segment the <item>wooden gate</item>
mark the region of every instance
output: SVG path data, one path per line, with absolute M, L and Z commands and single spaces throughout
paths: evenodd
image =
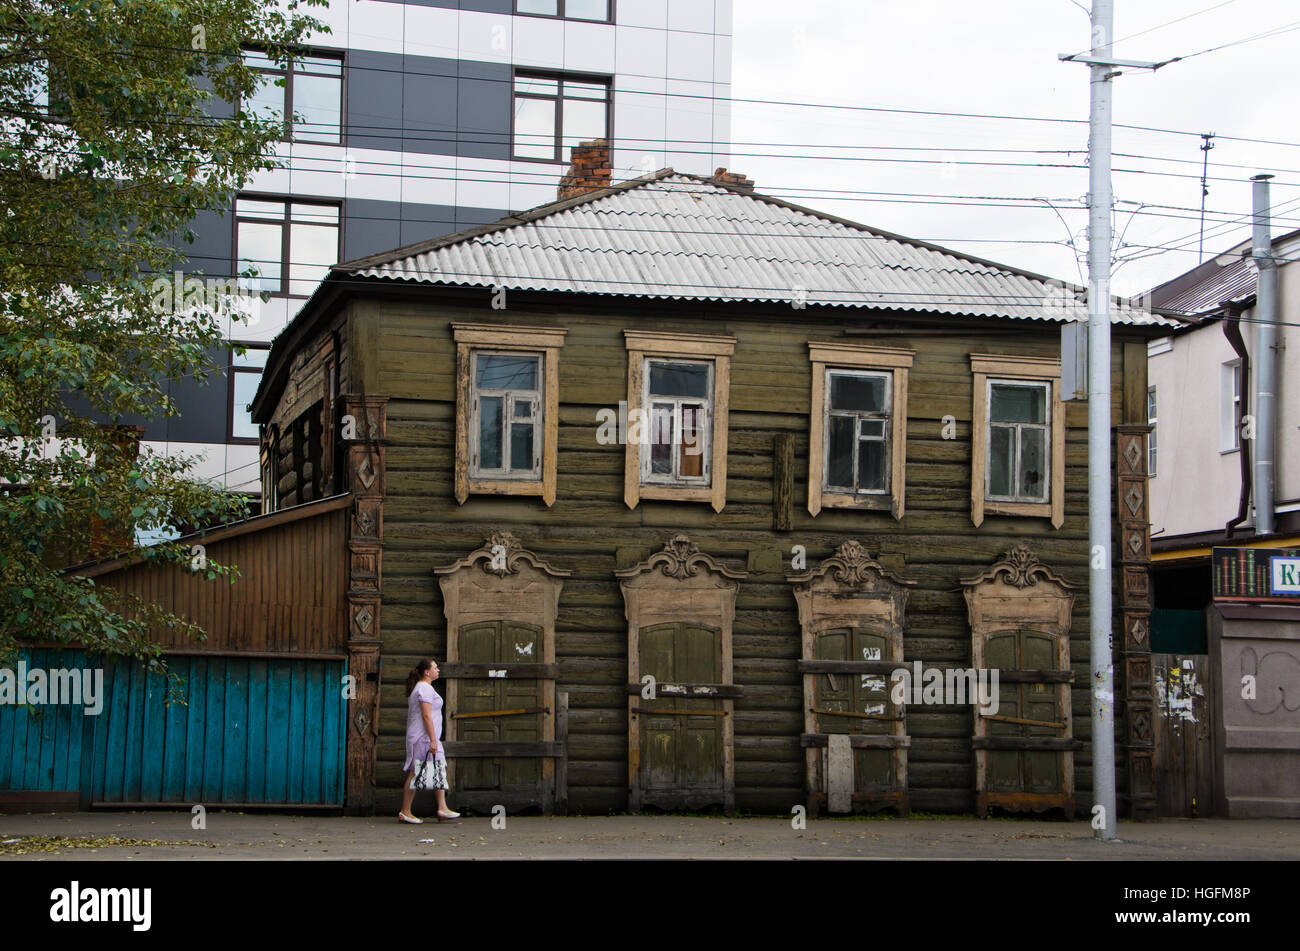
M 1152 654 L 1155 695 L 1154 731 L 1157 811 L 1159 817 L 1195 818 L 1216 816 L 1217 804 L 1215 795 L 1212 744 L 1212 705 L 1208 687 L 1210 683 L 1208 655 Z
M 731 630 L 739 579 L 745 575 L 719 565 L 684 535 L 677 535 L 661 551 L 635 567 L 619 572 L 628 622 L 629 800 L 633 812 L 649 804 L 664 809 L 694 809 L 721 804 L 728 813 L 734 810 L 734 699 L 742 693 L 732 682 Z
M 972 664 L 978 671 L 997 670 L 1000 676 L 997 713 L 975 708 L 972 744 L 976 762 L 976 813 L 983 816 L 993 806 L 1015 811 L 1061 808 L 1068 818 L 1074 813 L 1073 752 L 1079 745 L 1072 735 L 1071 682 L 1069 635 L 1074 598 L 1072 586 L 1042 564 L 1027 546 L 1017 545 L 982 575 L 963 581 L 972 639 Z
M 483 813 L 500 804 L 511 812 L 530 807 L 563 814 L 567 807 L 563 696 L 557 698 L 555 688 L 554 630 L 562 581 L 570 572 L 556 570 L 520 545 L 511 532 L 493 532 L 483 546 L 451 565 L 435 569 L 443 593 L 447 630 L 447 662 L 440 667 L 446 684 L 447 712 L 444 736 L 453 801 Z
M 806 788 L 809 812 L 849 813 L 889 807 L 904 815 L 908 813 L 907 754 L 910 743 L 905 726 L 905 704 L 892 702 L 890 674 L 903 664 L 902 626 L 908 583 L 869 557 L 864 547 L 851 539 L 813 571 L 791 577 L 802 629 L 801 670 L 804 690 L 804 735 Z

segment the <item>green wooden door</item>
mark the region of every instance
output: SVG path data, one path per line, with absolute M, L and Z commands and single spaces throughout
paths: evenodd
M 543 704 L 542 685 L 539 679 L 490 678 L 460 680 L 457 716 L 457 739 L 466 742 L 530 742 L 543 740 L 543 713 L 515 714 L 460 718 L 466 714 L 541 708 Z M 461 630 L 459 643 L 461 663 L 540 663 L 542 627 L 512 622 L 495 621 L 468 625 Z M 541 761 L 537 758 L 461 758 L 456 764 L 456 789 L 467 791 L 527 792 L 537 788 L 541 779 Z
M 724 786 L 724 724 L 722 700 L 707 698 L 667 697 L 660 695 L 654 700 L 638 700 L 642 709 L 640 741 L 641 788 L 646 802 L 666 806 L 693 806 L 721 800 Z M 660 683 L 717 684 L 722 682 L 720 630 L 688 623 L 678 622 L 643 628 L 639 634 L 640 670 Z
M 1051 793 L 1063 791 L 1063 754 L 1055 751 L 1012 751 L 990 750 L 988 754 L 987 789 L 991 792 Z M 1050 634 L 1029 630 L 1009 630 L 988 635 L 985 646 L 985 665 L 992 669 L 1056 669 L 1059 663 L 1056 637 Z M 999 684 L 999 706 L 996 716 L 1038 721 L 1044 724 L 1061 723 L 1060 685 L 1050 683 L 1009 683 L 1002 679 Z M 989 736 L 1042 737 L 1064 736 L 1063 727 L 1023 724 L 989 719 L 986 725 Z
M 889 695 L 889 678 L 883 673 L 859 674 L 819 674 L 815 676 L 814 707 L 817 712 L 817 732 L 837 734 L 892 734 L 894 707 Z M 815 659 L 831 661 L 877 661 L 894 659 L 888 656 L 888 637 L 860 627 L 827 630 L 815 636 Z M 854 748 L 854 792 L 858 794 L 892 789 L 896 781 L 894 756 L 892 750 Z M 851 713 L 858 716 L 837 716 L 828 711 Z

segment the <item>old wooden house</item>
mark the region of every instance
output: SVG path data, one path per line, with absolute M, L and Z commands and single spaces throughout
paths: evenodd
M 740 175 L 690 176 L 667 170 L 611 186 L 599 143 L 588 144 L 554 202 L 465 232 L 338 265 L 275 344 L 252 411 L 261 428 L 263 503 L 269 512 L 348 494 L 346 650 L 361 688 L 348 709 L 348 804 L 392 811 L 400 793 L 407 670 L 424 655 L 442 661 L 454 802 L 473 808 L 733 808 L 761 811 L 1004 808 L 1087 812 L 1074 791 L 1090 788 L 1085 406 L 1061 400 L 1060 325 L 1083 315 L 1080 289 L 762 196 Z M 1151 796 L 1145 449 L 1146 340 L 1167 332 L 1168 321 L 1116 301 L 1113 351 L 1117 585 L 1115 661 L 1121 694 L 1120 779 L 1131 813 L 1150 814 Z M 896 669 L 1000 667 L 999 710 L 893 692 Z
M 400 795 L 408 669 L 426 655 L 442 664 L 453 804 L 479 810 L 737 809 L 764 813 L 1000 809 L 1088 813 L 1090 779 L 1085 407 L 1061 398 L 1060 326 L 1083 315 L 1082 290 L 760 195 L 746 178 L 721 171 L 708 179 L 667 170 L 613 186 L 601 142 L 580 151 L 558 201 L 455 235 L 338 265 L 275 343 L 251 412 L 260 426 L 264 515 L 208 539 L 244 576 L 218 597 L 127 562 L 95 569 L 102 577 L 189 613 L 215 630 L 201 680 L 249 713 L 208 736 L 220 740 L 221 775 L 185 779 L 188 755 L 212 764 L 213 750 L 176 751 L 184 724 L 121 734 L 122 747 L 146 751 L 108 799 L 301 802 L 394 812 Z M 1116 302 L 1113 358 L 1119 787 L 1129 814 L 1150 815 L 1152 803 L 1146 448 L 1146 340 L 1168 332 L 1168 321 Z M 996 705 L 959 692 L 894 689 L 936 670 L 945 687 L 958 688 L 975 667 L 999 669 Z M 146 723 L 159 699 L 122 688 L 121 723 Z M 140 779 L 173 769 L 171 786 Z M 302 729 L 282 720 L 301 703 Z

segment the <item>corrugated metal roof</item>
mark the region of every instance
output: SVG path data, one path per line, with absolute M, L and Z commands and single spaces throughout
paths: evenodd
M 839 219 L 765 196 L 755 195 L 669 170 L 574 200 L 547 205 L 459 234 L 338 265 L 336 274 L 465 286 L 712 301 L 790 302 L 859 308 L 881 308 L 956 315 L 1048 320 L 1087 319 L 1082 289 Z M 1114 310 L 1116 323 L 1177 324 L 1119 301 Z
M 1239 303 L 1255 294 L 1258 270 L 1251 257 L 1252 242 L 1247 240 L 1150 291 L 1150 307 L 1190 316 L 1206 315 L 1230 303 Z M 1287 258 L 1300 249 L 1300 230 L 1272 239 L 1274 258 Z
M 1215 309 L 1224 304 L 1241 300 L 1255 293 L 1257 270 L 1249 255 L 1250 243 L 1242 245 L 1151 291 L 1151 306 L 1189 315 L 1199 315 Z

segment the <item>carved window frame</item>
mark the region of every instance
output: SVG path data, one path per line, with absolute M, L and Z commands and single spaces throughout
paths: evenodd
M 663 549 L 631 568 L 616 571 L 624 601 L 628 632 L 628 749 L 630 809 L 639 811 L 644 801 L 640 755 L 641 726 L 639 708 L 641 700 L 640 631 L 660 624 L 686 622 L 718 629 L 722 682 L 706 694 L 692 694 L 691 699 L 707 698 L 720 704 L 723 718 L 723 808 L 729 813 L 734 810 L 735 765 L 734 760 L 734 701 L 741 691 L 733 682 L 732 631 L 739 585 L 748 573 L 730 569 L 699 549 L 689 537 L 679 534 L 666 543 Z
M 514 622 L 541 628 L 537 663 L 494 663 L 487 677 L 508 679 L 512 675 L 540 681 L 544 712 L 542 716 L 542 743 L 553 743 L 556 738 L 556 694 L 555 629 L 563 583 L 572 572 L 555 568 L 524 547 L 516 536 L 507 531 L 494 531 L 481 547 L 449 565 L 433 569 L 443 595 L 446 628 L 446 657 L 442 672 L 446 685 L 446 712 L 444 740 L 448 745 L 449 781 L 454 788 L 457 729 L 456 713 L 460 702 L 460 679 L 483 679 L 484 673 L 473 668 L 479 665 L 461 665 L 460 636 L 465 627 L 484 622 Z M 542 811 L 550 812 L 555 799 L 564 797 L 566 791 L 552 789 L 556 778 L 555 761 L 548 756 L 543 755 L 540 791 Z
M 1060 528 L 1064 521 L 1065 431 L 1065 414 L 1060 385 L 1061 371 L 1059 360 L 1024 356 L 979 354 L 973 353 L 969 356 L 973 382 L 972 427 L 971 518 L 977 528 L 988 514 L 1048 518 L 1054 528 Z M 1042 502 L 1008 501 L 987 496 L 987 483 L 990 423 L 989 385 L 991 381 L 1003 383 L 1047 384 L 1049 391 L 1047 413 L 1049 433 L 1047 488 L 1048 498 Z
M 788 577 L 798 609 L 801 632 L 800 674 L 803 687 L 804 719 L 805 782 L 811 810 L 831 809 L 836 798 L 830 768 L 833 754 L 829 735 L 818 730 L 819 713 L 815 707 L 817 677 L 826 675 L 828 668 L 850 676 L 879 675 L 892 693 L 892 670 L 905 667 L 903 629 L 909 590 L 916 582 L 902 578 L 871 558 L 864 546 L 850 538 L 816 568 Z M 894 790 L 857 796 L 853 792 L 855 781 L 848 784 L 849 809 L 835 808 L 836 812 L 850 812 L 854 799 L 867 805 L 892 806 L 902 815 L 908 813 L 907 752 L 910 742 L 906 729 L 906 702 L 893 704 L 892 699 L 886 703 L 896 707 L 889 734 L 845 734 L 847 747 L 892 750 L 896 780 Z M 891 656 L 875 661 L 828 662 L 816 660 L 817 639 L 821 634 L 842 628 L 870 630 L 886 639 Z
M 986 651 L 989 638 L 995 634 L 1033 632 L 1055 638 L 1056 666 L 1045 670 L 1021 669 L 1013 672 L 999 671 L 1001 683 L 1041 683 L 1056 691 L 1060 719 L 1059 734 L 1043 744 L 1042 738 L 995 737 L 988 735 L 987 717 L 977 706 L 973 713 L 974 728 L 972 742 L 976 763 L 976 814 L 984 814 L 989 806 L 1040 811 L 1058 806 L 1072 819 L 1074 807 L 1074 751 L 1079 744 L 1073 738 L 1071 689 L 1073 681 L 1069 645 L 1076 588 L 1043 563 L 1026 544 L 1014 546 L 987 570 L 962 582 L 970 626 L 972 667 L 978 670 L 987 669 Z M 1011 752 L 1052 752 L 1061 756 L 1062 789 L 1056 793 L 990 791 L 988 754 L 992 751 Z
M 905 507 L 905 473 L 908 403 L 908 375 L 914 359 L 915 350 L 881 347 L 844 341 L 810 341 L 808 345 L 812 371 L 808 498 L 808 511 L 815 517 L 824 508 L 851 508 L 890 512 L 895 519 L 902 519 Z M 826 419 L 829 408 L 828 372 L 836 370 L 873 372 L 888 375 L 891 381 L 890 392 L 889 459 L 887 491 L 867 494 L 837 490 L 825 485 L 827 455 Z
M 524 326 L 451 323 L 457 348 L 456 440 L 454 467 L 454 491 L 457 502 L 464 505 L 470 494 L 540 496 L 548 507 L 555 502 L 558 446 L 559 384 L 559 355 L 567 330 Z M 537 436 L 542 440 L 540 473 L 535 477 L 492 478 L 476 476 L 471 465 L 474 414 L 473 383 L 475 358 L 478 353 L 506 353 L 538 355 L 541 377 L 539 381 L 541 422 Z
M 629 508 L 636 508 L 641 499 L 708 502 L 718 512 L 725 506 L 727 441 L 731 357 L 734 351 L 735 338 L 726 336 L 668 332 L 628 331 L 624 332 L 628 358 L 627 404 L 629 427 L 625 458 L 625 502 Z M 631 421 L 641 417 L 644 406 L 647 369 L 650 360 L 661 358 L 712 363 L 712 422 L 706 466 L 711 478 L 708 485 L 674 485 L 644 481 L 641 440 L 649 438 L 650 420 L 643 419 L 640 426 L 633 427 Z

